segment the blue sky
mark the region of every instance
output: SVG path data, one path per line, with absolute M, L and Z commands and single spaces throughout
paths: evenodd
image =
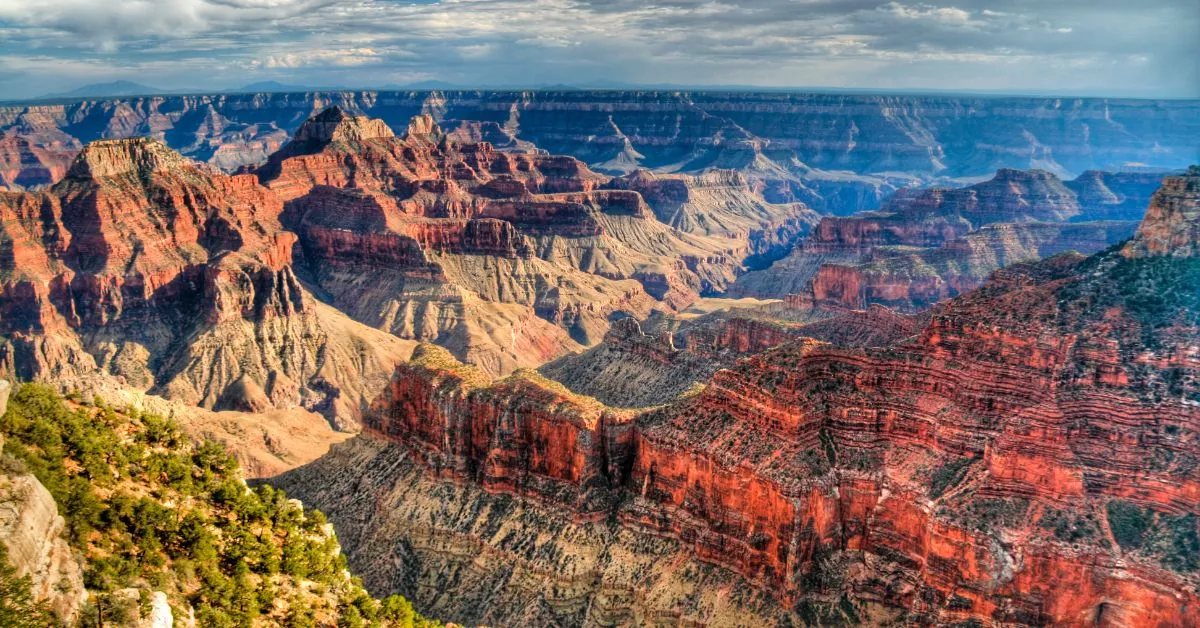
M 0 99 L 32 97 L 89 83 L 126 79 L 165 89 L 215 90 L 265 80 L 320 86 L 368 87 L 436 80 L 471 86 L 598 82 L 854 87 L 886 90 L 907 88 L 1166 97 L 1200 97 L 1200 6 L 1196 0 L 1041 0 L 921 2 L 840 0 L 743 0 L 638 2 L 633 0 L 450 0 L 420 3 L 389 0 L 4 0 L 0 2 Z

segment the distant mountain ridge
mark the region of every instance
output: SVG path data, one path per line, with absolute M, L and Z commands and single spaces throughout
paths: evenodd
M 149 86 L 126 80 L 119 80 L 110 82 L 88 84 L 66 92 L 60 93 L 48 94 L 42 98 L 49 99 L 78 98 L 97 98 L 160 94 L 171 93 L 159 88 Z
M 714 168 L 739 170 L 764 184 L 764 192 L 772 202 L 802 201 L 818 211 L 841 214 L 877 207 L 884 197 L 902 187 L 934 184 L 961 185 L 964 179 L 988 177 L 1000 168 L 1043 169 L 1065 178 L 1090 170 L 1118 171 L 1130 168 L 1176 169 L 1200 160 L 1200 101 L 914 96 L 764 92 L 706 92 L 601 90 L 515 91 L 400 89 L 388 91 L 325 90 L 283 94 L 263 92 L 116 98 L 65 103 L 0 105 L 0 185 L 29 187 L 54 182 L 86 141 L 150 134 L 187 156 L 231 171 L 259 164 L 309 117 L 331 103 L 351 113 L 378 118 L 399 132 L 413 116 L 427 113 L 449 132 L 462 125 L 482 133 L 497 146 L 531 144 L 555 154 L 570 155 L 607 174 L 624 174 L 640 168 L 669 172 L 695 173 Z M 280 83 L 271 89 L 299 87 Z

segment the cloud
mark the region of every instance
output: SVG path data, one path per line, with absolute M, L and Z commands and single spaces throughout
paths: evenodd
M 380 54 L 371 48 L 354 48 L 341 50 L 313 50 L 301 52 L 292 52 L 276 55 L 267 56 L 261 63 L 262 67 L 270 69 L 283 68 L 297 68 L 314 65 L 328 65 L 342 67 L 358 66 L 380 61 Z
M 972 26 L 971 12 L 955 7 L 937 7 L 926 4 L 907 5 L 893 1 L 879 8 L 883 11 L 900 18 L 914 20 L 926 20 L 946 25 L 959 26 Z
M 959 88 L 1200 96 L 1200 47 L 1193 33 L 1200 31 L 1200 6 L 1176 0 L 1007 0 L 1003 5 L 983 0 L 446 0 L 157 0 L 3 0 L 0 4 L 0 58 L 13 60 L 0 75 L 0 94 L 24 97 L 73 87 L 80 81 L 129 78 L 161 86 L 210 89 L 262 79 L 344 86 L 377 85 L 387 77 L 423 77 L 473 85 L 580 83 L 603 80 L 643 83 Z

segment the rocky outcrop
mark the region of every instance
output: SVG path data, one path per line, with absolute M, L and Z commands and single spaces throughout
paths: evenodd
M 899 191 L 880 210 L 843 217 L 826 217 L 784 258 L 770 268 L 745 275 L 736 283 L 730 294 L 765 297 L 780 297 L 797 293 L 809 294 L 816 302 L 860 309 L 873 302 L 913 311 L 979 286 L 991 272 L 1008 264 L 1040 258 L 1070 250 L 1091 254 L 1126 239 L 1136 227 L 1136 220 L 1108 220 L 1112 217 L 1140 217 L 1130 206 L 1146 207 L 1152 188 L 1146 184 L 1157 177 L 1147 174 L 1114 174 L 1090 172 L 1073 181 L 1062 182 L 1049 172 L 1001 170 L 989 181 L 959 189 L 916 189 Z
M 459 143 L 428 116 L 415 117 L 403 139 L 395 137 L 380 123 L 330 108 L 299 130 L 295 141 L 275 155 L 257 174 L 266 186 L 286 200 L 282 221 L 299 235 L 306 269 L 335 305 L 359 321 L 406 339 L 434 342 L 496 375 L 537 365 L 602 339 L 611 319 L 622 315 L 643 318 L 654 308 L 675 309 L 686 306 L 701 293 L 725 288 L 742 269 L 742 263 L 769 241 L 787 240 L 805 228 L 812 215 L 799 205 L 776 213 L 746 185 L 730 193 L 759 213 L 741 217 L 738 228 L 714 234 L 692 234 L 661 223 L 637 192 L 621 189 L 598 189 L 605 179 L 576 160 L 531 150 L 500 151 L 486 143 Z
M 342 547 L 370 591 L 421 591 L 411 599 L 418 609 L 465 625 L 592 626 L 596 625 L 703 624 L 712 626 L 773 625 L 785 620 L 788 614 L 764 591 L 750 585 L 738 575 L 699 561 L 683 542 L 594 519 L 574 516 L 541 502 L 514 499 L 507 493 L 489 493 L 472 482 L 436 480 L 404 447 L 365 435 L 336 446 L 321 460 L 273 479 L 272 483 L 331 513 Z
M 1200 190 L 1200 166 L 1192 166 L 1186 176 L 1168 178 L 1161 189 L 1154 194 L 1144 220 L 1137 232 L 1137 238 L 1129 243 L 1123 251 L 1126 256 L 1141 257 L 1165 255 L 1180 257 L 1194 257 L 1200 255 L 1200 206 L 1194 201 Z
M 440 476 L 474 482 L 487 491 L 512 493 L 535 499 L 546 499 L 570 506 L 584 516 L 607 510 L 612 502 L 606 495 L 620 480 L 621 453 L 629 446 L 625 426 L 632 414 L 607 409 L 593 399 L 578 396 L 526 370 L 488 386 L 487 375 L 457 363 L 447 351 L 431 345 L 422 345 L 410 362 L 400 367 L 363 428 L 384 437 L 402 437 L 413 446 L 413 454 Z
M 668 402 L 686 391 L 707 373 L 715 372 L 720 366 L 718 362 L 678 350 L 671 334 L 647 335 L 635 319 L 628 318 L 615 322 L 600 344 L 581 353 L 562 357 L 539 368 L 540 373 L 580 394 L 591 396 L 611 406 L 643 407 Z
M 669 402 L 706 381 L 718 370 L 731 365 L 740 357 L 775 346 L 800 335 L 782 323 L 738 316 L 716 317 L 702 325 L 698 324 L 677 332 L 666 331 L 656 334 L 646 334 L 636 320 L 627 317 L 615 323 L 601 344 L 582 353 L 561 358 L 540 368 L 541 373 L 578 393 L 594 397 L 612 406 L 645 407 Z
M 803 205 L 773 206 L 747 180 L 731 174 L 692 181 L 721 203 L 705 205 L 705 219 L 723 227 L 691 232 L 662 223 L 636 190 L 600 188 L 608 180 L 577 160 L 517 146 L 503 152 L 485 142 L 459 142 L 428 115 L 414 117 L 400 138 L 384 122 L 331 107 L 310 120 L 254 174 L 227 175 L 183 157 L 155 138 L 109 139 L 89 143 L 57 184 L 37 193 L 0 192 L 0 332 L 0 372 L 90 389 L 130 387 L 203 408 L 256 412 L 299 407 L 320 412 L 340 428 L 350 428 L 417 340 L 437 343 L 493 374 L 507 374 L 598 343 L 615 318 L 682 309 L 701 295 L 730 285 L 749 260 L 792 240 L 816 218 Z
M 278 219 L 284 205 L 249 175 L 222 176 L 197 166 L 153 139 L 95 141 L 80 154 L 62 181 L 43 193 L 0 195 L 5 246 L 0 247 L 0 310 L 5 341 L 0 349 L 0 371 L 25 379 L 42 379 L 89 389 L 107 377 L 108 387 L 125 385 L 210 408 L 303 407 L 319 410 L 338 425 L 352 425 L 397 361 L 405 358 L 411 344 L 355 324 L 311 296 L 291 269 L 294 234 L 284 231 Z
M 915 249 L 908 247 L 875 247 L 857 263 L 827 262 L 819 266 L 807 289 L 817 305 L 847 308 L 864 308 L 871 304 L 880 304 L 910 312 L 920 311 L 938 302 L 970 290 L 982 284 L 993 271 L 1015 263 L 1040 259 L 1068 251 L 1095 252 L 1121 242 L 1133 234 L 1137 222 L 1113 222 L 993 224 L 931 249 Z
M 50 184 L 62 178 L 73 157 L 80 149 L 79 141 L 55 129 L 45 134 L 33 129 L 13 128 L 0 135 L 0 189 L 7 187 L 19 188 Z
M 129 624 L 133 628 L 171 628 L 175 626 L 173 614 L 166 594 L 161 591 L 154 591 L 149 593 L 149 606 L 148 613 L 144 616 L 137 617 Z M 118 589 L 111 593 L 112 598 L 132 607 L 140 607 L 142 597 L 145 593 L 143 589 L 133 588 Z M 181 617 L 181 625 L 185 625 L 184 617 Z
M 764 266 L 784 255 L 820 218 L 803 203 L 767 203 L 763 195 L 765 185 L 737 171 L 710 170 L 698 175 L 668 175 L 639 170 L 626 176 L 613 179 L 608 186 L 638 191 L 653 210 L 658 220 L 684 232 L 747 241 L 750 248 L 750 267 Z
M 431 590 L 456 591 L 450 598 L 426 597 L 451 617 L 478 618 L 474 603 L 454 604 L 462 562 L 432 559 L 431 542 L 497 558 L 473 564 L 471 583 L 491 583 L 490 599 L 508 599 L 514 614 L 489 614 L 497 622 L 517 621 L 530 607 L 571 623 L 602 623 L 589 609 L 620 577 L 579 568 L 598 563 L 564 559 L 582 545 L 636 558 L 650 546 L 625 542 L 647 532 L 674 540 L 700 560 L 736 573 L 774 602 L 752 595 L 737 599 L 776 621 L 810 622 L 837 607 L 837 620 L 930 624 L 1035 625 L 1168 625 L 1200 622 L 1198 540 L 1200 396 L 1194 263 L 1185 255 L 1128 256 L 1114 248 L 1087 259 L 1074 253 L 998 271 L 986 285 L 937 307 L 919 335 L 882 347 L 848 350 L 810 339 L 790 341 L 716 372 L 702 392 L 634 417 L 618 418 L 602 405 L 529 379 L 491 384 L 443 357 L 400 369 L 366 420 L 371 437 L 395 443 L 436 478 L 519 498 L 528 513 L 494 520 L 495 502 L 460 488 L 427 489 L 455 496 L 457 516 L 409 508 L 394 516 L 374 506 L 334 519 L 355 529 L 369 553 L 350 550 L 351 561 L 370 565 L 375 581 L 411 593 L 413 578 Z M 1166 222 L 1172 234 L 1195 225 L 1197 173 L 1167 180 L 1155 201 L 1164 211 L 1150 213 L 1133 250 L 1161 241 L 1189 247 L 1190 240 L 1158 237 L 1155 223 Z M 497 576 L 507 561 L 518 561 L 544 584 L 574 583 L 574 615 L 547 603 L 548 594 L 521 594 L 532 580 Z M 344 487 L 384 480 L 388 496 L 429 480 L 365 468 L 333 483 Z M 566 524 L 605 517 L 620 524 L 621 532 L 601 539 Z M 404 463 L 388 446 L 367 445 L 337 454 Z M 364 520 L 402 535 L 381 558 L 381 539 L 361 525 Z M 624 612 L 673 603 L 671 598 L 649 596 L 615 605 Z M 316 503 L 344 504 L 337 490 L 308 489 Z M 517 542 L 532 527 L 545 532 L 535 551 Z M 714 609 L 695 609 L 689 617 L 712 622 Z M 515 521 L 505 543 L 500 521 Z M 431 524 L 432 532 L 419 533 L 415 521 Z
M 1164 173 L 1156 172 L 1108 172 L 1089 170 L 1072 180 L 1064 181 L 1064 185 L 1074 192 L 1081 207 L 1086 209 L 1086 213 L 1074 218 L 1078 220 L 1141 220 L 1146 211 L 1146 204 L 1151 195 L 1160 187 Z
M 670 402 L 703 386 L 720 369 L 731 367 L 740 359 L 806 336 L 843 347 L 884 346 L 919 332 L 917 320 L 876 305 L 867 310 L 827 311 L 827 316 L 811 317 L 808 309 L 794 311 L 772 305 L 722 310 L 693 319 L 647 320 L 648 332 L 633 319 L 623 319 L 614 324 L 602 343 L 581 353 L 564 357 L 542 366 L 538 372 L 580 394 L 591 396 L 611 406 L 646 407 Z
M 31 592 L 35 600 L 45 601 L 62 622 L 70 623 L 75 619 L 88 597 L 84 588 L 82 559 L 69 546 L 64 537 L 65 523 L 52 496 L 35 477 L 19 468 L 19 462 L 5 453 L 0 478 L 0 542 L 4 542 L 9 561 L 16 570 L 17 576 L 31 578 Z M 10 384 L 0 379 L 0 415 L 8 397 Z

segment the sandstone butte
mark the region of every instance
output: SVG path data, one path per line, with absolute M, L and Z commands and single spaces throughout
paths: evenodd
M 798 293 L 810 296 L 816 304 L 845 308 L 863 308 L 872 303 L 911 312 L 921 311 L 942 300 L 979 287 L 993 271 L 1017 262 L 1043 258 L 1067 251 L 1095 252 L 1131 237 L 1152 194 L 1162 180 L 1162 174 L 1087 172 L 1073 180 L 1063 181 L 1047 171 L 1001 169 L 990 180 L 962 188 L 902 189 L 888 199 L 879 210 L 824 218 L 801 243 L 775 265 L 740 277 L 728 294 L 781 298 Z
M 434 341 L 496 376 L 542 363 L 601 341 L 613 317 L 674 311 L 733 282 L 745 259 L 792 245 L 818 217 L 801 203 L 768 204 L 751 182 L 737 175 L 663 175 L 675 188 L 670 206 L 696 222 L 674 228 L 658 220 L 642 195 L 589 170 L 581 161 L 521 146 L 502 151 L 461 128 L 445 134 L 430 116 L 416 116 L 401 138 L 384 123 L 330 107 L 309 120 L 256 171 L 230 175 L 191 161 L 152 138 L 99 140 L 85 146 L 58 182 L 39 192 L 0 192 L 0 335 L 0 375 L 89 389 L 147 392 L 196 407 L 254 412 L 302 408 L 321 413 L 337 427 L 351 429 L 399 361 L 407 358 L 417 341 Z
M 435 347 L 422 347 L 410 363 L 402 364 L 363 420 L 368 436 L 397 444 L 437 479 L 518 498 L 537 514 L 542 535 L 562 534 L 564 522 L 608 521 L 631 534 L 650 533 L 673 540 L 698 559 L 731 570 L 780 606 L 773 612 L 745 590 L 719 605 L 755 604 L 753 613 L 800 622 L 823 601 L 860 620 L 952 625 L 1183 626 L 1200 624 L 1200 381 L 1199 256 L 1200 167 L 1184 175 L 1169 178 L 1155 194 L 1136 238 L 1091 257 L 1069 254 L 997 271 L 983 287 L 937 306 L 920 334 L 881 348 L 854 349 L 803 338 L 757 353 L 716 374 L 700 392 L 642 413 L 612 409 L 526 372 L 495 382 Z M 538 572 L 545 587 L 606 590 L 611 571 L 587 579 L 556 571 L 586 537 L 535 550 L 487 539 L 487 512 L 500 504 L 477 497 L 465 528 L 482 552 Z M 432 568 L 416 537 L 399 539 L 408 550 L 388 557 L 350 556 L 370 566 L 417 560 L 423 584 Z M 355 510 L 352 534 L 370 538 L 362 522 L 380 523 Z M 704 623 L 708 605 L 673 614 Z M 423 515 L 426 536 L 451 515 Z M 344 472 L 378 478 L 383 469 Z M 636 598 L 646 607 L 665 593 Z M 469 573 L 488 569 L 481 557 Z M 386 501 L 389 487 L 373 484 Z M 511 522 L 509 538 L 523 538 Z

